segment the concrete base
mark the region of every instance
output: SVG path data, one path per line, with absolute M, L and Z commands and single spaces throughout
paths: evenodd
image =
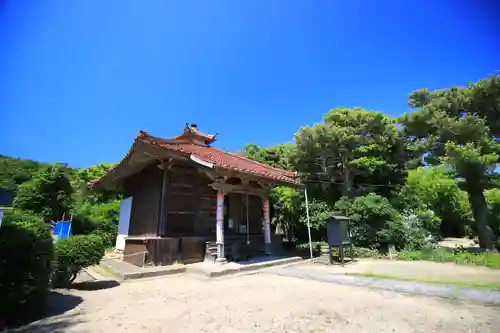
M 124 281 L 143 278 L 163 276 L 184 273 L 192 273 L 210 278 L 224 276 L 232 274 L 250 272 L 269 267 L 292 264 L 296 263 L 303 262 L 303 258 L 299 257 L 285 257 L 267 256 L 265 257 L 259 257 L 249 260 L 237 263 L 233 262 L 227 262 L 222 265 L 216 262 L 202 262 L 185 265 L 174 265 L 146 267 L 142 268 L 128 263 L 121 260 L 111 259 L 106 259 L 101 262 L 99 268 L 104 271 L 108 275 L 112 275 L 116 281 Z
M 186 266 L 182 265 L 155 266 L 142 268 L 128 263 L 121 260 L 111 259 L 107 259 L 100 262 L 101 268 L 109 272 L 115 276 L 119 280 L 123 281 L 135 279 L 152 277 L 169 275 L 182 273 L 186 271 Z
M 219 264 L 223 265 L 221 264 L 226 264 L 227 262 L 226 258 L 216 258 L 215 261 L 215 263 Z
M 244 261 L 238 263 L 230 262 L 225 265 L 221 265 L 206 263 L 206 262 L 187 265 L 187 272 L 196 274 L 210 278 L 224 276 L 239 273 L 251 272 L 269 267 L 296 263 L 304 261 L 302 257 L 260 257 L 252 260 Z

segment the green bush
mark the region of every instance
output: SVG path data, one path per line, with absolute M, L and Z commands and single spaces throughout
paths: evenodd
M 374 249 L 358 247 L 352 247 L 354 258 L 382 258 L 383 256 L 378 250 Z M 344 250 L 344 254 L 345 256 L 350 258 L 351 254 L 351 248 L 347 246 Z M 333 248 L 332 250 L 332 254 L 334 258 L 338 258 L 339 256 L 339 249 L 337 248 Z
M 433 211 L 429 210 L 425 211 L 405 211 L 403 218 L 404 224 L 404 250 L 419 250 L 425 248 L 434 248 L 437 244 L 436 240 L 437 236 L 431 231 L 435 229 L 435 225 L 439 225 L 439 219 L 436 219 Z
M 382 254 L 375 249 L 373 249 L 358 247 L 353 246 L 354 258 L 381 258 Z M 296 246 L 296 252 L 300 254 L 305 256 L 309 256 L 310 252 L 309 243 L 303 243 Z M 312 242 L 313 256 L 315 257 L 319 256 L 321 247 L 329 244 L 326 242 Z M 339 248 L 332 248 L 332 255 L 334 258 L 339 256 Z M 351 253 L 350 252 L 351 250 L 349 246 L 344 249 L 346 257 L 350 257 Z
M 401 214 L 399 214 L 385 197 L 371 193 L 365 196 L 357 197 L 353 199 L 348 199 L 344 197 L 335 204 L 335 210 L 341 214 L 350 217 L 351 239 L 354 245 L 359 247 L 370 248 L 386 249 L 390 243 L 399 248 L 403 248 L 405 242 L 404 233 L 404 223 Z
M 12 212 L 0 228 L 0 327 L 4 324 L 13 324 L 29 319 L 42 311 L 45 299 L 46 292 L 49 286 L 51 273 L 51 265 L 53 257 L 53 243 L 48 225 L 38 221 L 34 218 L 18 212 Z M 28 221 L 14 221 L 24 216 Z
M 42 223 L 43 219 L 41 217 L 16 209 L 12 209 L 14 210 L 8 210 L 5 212 L 2 220 L 5 224 L 18 222 L 22 221 L 25 222 Z
M 55 251 L 56 260 L 53 272 L 52 280 L 55 287 L 69 287 L 74 280 L 81 269 L 89 266 L 98 264 L 104 255 L 105 247 L 101 237 L 97 235 L 77 235 L 68 238 L 59 240 L 56 244 Z

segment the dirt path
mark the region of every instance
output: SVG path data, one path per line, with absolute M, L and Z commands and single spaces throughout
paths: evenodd
M 24 332 L 228 332 L 341 332 L 349 333 L 370 332 L 497 332 L 500 325 L 500 309 L 426 297 L 409 296 L 395 293 L 267 274 L 256 274 L 209 280 L 200 280 L 186 275 L 174 276 L 124 283 L 118 287 L 91 291 L 73 291 L 67 296 L 58 296 L 79 299 L 75 308 L 60 315 L 44 319 L 25 328 Z

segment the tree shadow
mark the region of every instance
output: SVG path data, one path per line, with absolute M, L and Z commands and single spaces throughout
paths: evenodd
M 75 314 L 67 315 L 57 318 L 61 315 L 75 308 L 82 303 L 83 299 L 78 296 L 63 293 L 55 291 L 49 291 L 47 297 L 45 310 L 41 313 L 37 315 L 32 315 L 29 319 L 32 323 L 23 322 L 18 324 L 16 328 L 13 327 L 9 332 L 65 332 L 66 328 L 79 322 Z
M 102 280 L 100 281 L 88 281 L 73 283 L 70 288 L 72 289 L 86 291 L 91 291 L 107 289 L 113 288 L 118 286 L 121 284 L 117 281 L 113 280 Z
M 69 327 L 76 325 L 83 322 L 82 320 L 78 319 L 79 315 L 77 314 L 72 314 L 68 315 L 65 315 L 61 317 L 51 317 L 45 318 L 35 322 L 25 325 L 21 327 L 10 330 L 7 332 L 26 333 L 64 333 L 68 331 Z

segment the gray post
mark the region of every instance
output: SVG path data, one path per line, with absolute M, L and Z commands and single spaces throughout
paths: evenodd
M 313 260 L 312 239 L 311 241 L 311 231 L 309 211 L 308 202 L 307 189 L 305 186 L 304 190 L 306 205 L 306 213 L 307 221 L 308 235 L 309 241 L 310 255 L 310 259 Z

